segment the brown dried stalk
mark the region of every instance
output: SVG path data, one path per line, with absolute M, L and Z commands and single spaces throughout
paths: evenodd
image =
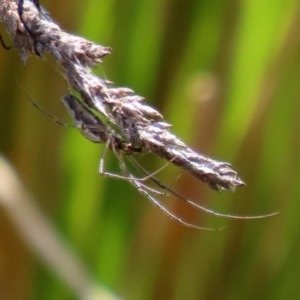
M 67 284 L 77 299 L 88 299 L 95 300 L 100 299 L 115 300 L 120 299 L 113 294 L 98 282 L 95 282 L 91 275 L 87 272 L 86 268 L 75 254 L 65 244 L 47 219 L 34 204 L 35 202 L 25 189 L 11 165 L 0 155 L 0 209 L 3 209 L 17 230 L 21 237 L 32 251 L 43 262 L 49 265 L 52 270 Z M 3 290 L 1 290 L 1 297 L 3 300 Z
M 185 170 L 207 183 L 214 189 L 232 189 L 245 184 L 231 168 L 229 163 L 216 161 L 196 153 L 169 131 L 170 125 L 166 123 L 160 113 L 146 104 L 143 98 L 135 94 L 131 89 L 114 87 L 111 83 L 92 74 L 91 67 L 98 65 L 103 57 L 111 52 L 110 48 L 101 46 L 85 39 L 67 33 L 61 30 L 59 26 L 52 21 L 44 10 L 38 11 L 34 4 L 25 0 L 22 18 L 28 28 L 25 28 L 24 24 L 20 19 L 15 1 L 9 0 L 0 0 L 0 18 L 6 27 L 21 57 L 25 62 L 29 53 L 42 55 L 46 53 L 50 54 L 60 67 L 62 73 L 70 85 L 81 94 L 84 101 L 87 105 L 101 113 L 106 119 L 110 125 L 114 127 L 126 143 L 130 143 L 133 147 L 140 148 L 144 151 L 151 152 Z

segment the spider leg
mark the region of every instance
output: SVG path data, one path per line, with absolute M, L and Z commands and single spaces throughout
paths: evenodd
M 76 127 L 76 126 L 68 124 L 68 123 L 62 121 L 55 117 L 44 109 L 31 99 L 31 97 L 27 94 L 25 90 L 22 89 L 30 103 L 36 108 L 44 114 L 50 119 L 51 119 L 57 124 L 64 127 Z
M 121 158 L 119 152 L 121 151 L 113 150 L 115 146 L 111 145 L 113 139 L 109 139 L 106 143 L 106 145 L 99 163 L 99 167 L 98 170 L 101 175 L 119 179 L 124 180 L 135 180 L 140 182 L 144 182 L 148 180 L 153 176 L 160 172 L 164 169 L 167 168 L 165 167 L 171 163 L 169 162 L 168 162 L 157 170 L 152 173 L 150 173 L 145 176 L 140 178 L 134 177 L 131 175 L 130 177 L 112 173 L 107 172 L 104 165 L 105 157 L 109 147 L 112 146 L 112 149 L 117 158 L 119 163 L 123 163 L 123 159 Z M 150 189 L 152 188 L 146 187 Z
M 249 220 L 257 219 L 261 219 L 274 216 L 280 213 L 276 212 L 268 214 L 251 216 L 244 216 L 228 214 L 217 212 L 213 210 L 207 208 L 183 196 L 169 187 L 164 184 L 154 177 L 150 177 L 150 180 L 156 184 L 159 187 L 166 190 L 171 194 L 190 205 L 198 210 L 202 211 L 211 215 L 230 219 Z M 130 158 L 132 162 L 143 174 L 148 175 L 148 173 L 133 157 Z
M 217 228 L 203 227 L 188 222 L 184 220 L 183 219 L 172 212 L 157 199 L 153 194 L 153 189 L 148 187 L 139 180 L 139 178 L 135 178 L 128 170 L 124 162 L 117 151 L 113 146 L 112 149 L 118 159 L 121 171 L 125 174 L 124 178 L 125 178 L 144 196 L 149 200 L 156 206 L 164 213 L 172 219 L 185 226 L 188 227 L 200 230 L 214 231 L 221 230 L 225 227 Z M 151 174 L 146 174 L 149 179 L 151 179 Z M 154 191 L 156 193 L 159 191 L 155 190 Z M 162 195 L 161 193 L 158 194 Z M 163 196 L 165 196 L 164 193 Z
M 147 198 L 156 206 L 168 216 L 172 219 L 187 227 L 188 227 L 200 230 L 213 231 L 221 230 L 223 228 L 216 228 L 204 227 L 193 224 L 186 221 L 172 212 L 166 207 L 156 198 L 151 194 L 145 190 L 139 182 L 135 180 L 130 180 L 130 183 L 134 186 L 135 186 L 138 191 Z
M 132 176 L 123 176 L 119 174 L 112 173 L 105 170 L 104 161 L 105 163 L 105 158 L 106 154 L 111 142 L 111 138 L 106 143 L 103 153 L 100 159 L 99 167 L 98 172 L 103 176 L 121 180 L 130 181 L 134 180 L 142 182 L 143 180 L 144 179 L 137 178 L 131 175 Z M 118 151 L 113 148 L 112 148 L 115 155 L 118 161 L 121 170 L 126 169 L 127 171 L 127 168 L 122 158 L 119 154 Z M 161 196 L 166 196 L 166 193 L 155 189 L 141 183 L 141 185 L 144 189 L 149 191 L 149 192 L 157 194 Z M 128 170 L 127 173 L 129 174 Z
M 125 165 L 121 164 L 122 171 L 127 175 L 127 178 L 129 178 L 129 182 L 144 196 L 149 200 L 163 212 L 172 219 L 185 226 L 188 227 L 200 230 L 213 231 L 221 230 L 224 228 L 216 228 L 204 227 L 193 224 L 186 221 L 172 212 L 165 206 L 153 195 L 146 190 L 145 189 L 145 185 L 143 184 L 129 173 Z

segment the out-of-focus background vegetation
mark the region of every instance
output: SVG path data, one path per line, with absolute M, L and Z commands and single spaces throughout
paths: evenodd
M 59 237 L 84 265 L 90 277 L 124 299 L 300 299 L 300 249 L 300 101 L 300 5 L 298 0 L 231 0 L 227 1 L 195 0 L 118 0 L 54 1 L 40 1 L 59 24 L 67 30 L 113 48 L 113 52 L 95 72 L 122 86 L 130 87 L 163 113 L 177 135 L 200 152 L 217 159 L 231 162 L 248 185 L 233 192 L 218 193 L 211 191 L 201 182 L 192 180 L 184 174 L 178 179 L 177 173 L 166 170 L 162 175 L 164 181 L 207 206 L 219 211 L 244 215 L 252 215 L 280 211 L 277 217 L 255 221 L 239 221 L 225 220 L 195 212 L 183 206 L 179 201 L 170 203 L 172 209 L 192 222 L 205 226 L 227 226 L 224 230 L 217 232 L 198 231 L 186 228 L 170 219 L 135 191 L 128 183 L 102 177 L 96 173 L 103 146 L 89 143 L 75 129 L 59 127 L 29 103 L 26 94 L 60 120 L 70 121 L 60 102 L 61 97 L 66 93 L 66 84 L 49 57 L 38 59 L 31 56 L 26 64 L 22 64 L 15 50 L 0 52 L 0 151 L 14 166 L 37 207 L 54 227 Z M 77 299 L 64 281 L 28 247 L 27 243 L 11 221 L 4 208 L 0 208 L 0 299 Z M 117 163 L 109 157 L 106 168 L 114 169 Z M 149 166 L 160 166 L 164 163 L 154 159 Z

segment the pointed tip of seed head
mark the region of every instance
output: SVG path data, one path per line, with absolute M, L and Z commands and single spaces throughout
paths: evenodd
M 237 187 L 241 187 L 246 185 L 246 183 L 239 178 L 236 172 L 232 171 L 232 174 L 228 174 L 224 175 L 220 174 L 213 173 L 215 174 L 210 174 L 210 176 L 206 177 L 204 181 L 208 183 L 210 187 L 218 191 L 227 190 L 234 192 Z

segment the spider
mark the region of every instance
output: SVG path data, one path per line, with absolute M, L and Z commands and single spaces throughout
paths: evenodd
M 157 199 L 156 195 L 166 196 L 166 192 L 183 201 L 190 206 L 196 209 L 215 216 L 233 219 L 259 219 L 275 215 L 276 213 L 254 216 L 242 216 L 219 213 L 200 205 L 177 192 L 157 179 L 155 175 L 165 168 L 175 157 L 157 171 L 150 173 L 141 166 L 133 156 L 143 151 L 143 149 L 135 147 L 130 143 L 125 141 L 110 128 L 105 124 L 87 107 L 78 99 L 69 93 L 62 101 L 77 127 L 85 137 L 94 142 L 106 144 L 103 154 L 100 160 L 99 171 L 100 175 L 128 181 L 132 185 L 143 195 L 147 197 L 153 204 L 157 206 L 166 214 L 180 223 L 188 227 L 207 230 L 217 230 L 213 228 L 202 227 L 189 223 L 173 213 Z M 122 175 L 110 173 L 105 170 L 104 166 L 105 156 L 109 147 L 115 155 L 118 161 Z M 129 170 L 128 165 L 126 161 L 137 169 L 144 177 L 140 178 L 135 177 Z M 154 189 L 145 184 L 150 181 L 161 190 Z
M 160 168 L 152 173 L 143 168 L 140 163 L 136 160 L 134 156 L 142 152 L 144 148 L 135 146 L 124 139 L 112 129 L 109 125 L 104 123 L 100 118 L 76 97 L 73 95 L 69 94 L 62 98 L 63 103 L 74 123 L 74 127 L 78 128 L 81 133 L 89 140 L 96 143 L 105 143 L 105 147 L 99 163 L 99 173 L 104 176 L 126 181 L 132 185 L 137 191 L 147 198 L 165 214 L 184 226 L 196 229 L 214 231 L 222 229 L 224 227 L 218 228 L 204 227 L 188 222 L 173 212 L 158 199 L 158 196 L 163 197 L 171 195 L 187 204 L 189 206 L 197 210 L 214 216 L 231 219 L 247 220 L 260 219 L 273 216 L 278 212 L 263 215 L 249 216 L 234 215 L 222 213 L 209 209 L 182 195 L 160 181 L 155 176 L 164 169 L 171 161 L 168 162 Z M 117 174 L 109 172 L 105 170 L 105 158 L 109 149 L 113 152 L 118 162 L 122 174 Z M 32 104 L 61 126 L 70 126 L 54 117 L 40 107 L 27 96 Z M 142 177 L 136 177 L 131 170 L 133 168 L 138 171 Z M 147 182 L 152 182 L 155 187 L 149 186 Z

